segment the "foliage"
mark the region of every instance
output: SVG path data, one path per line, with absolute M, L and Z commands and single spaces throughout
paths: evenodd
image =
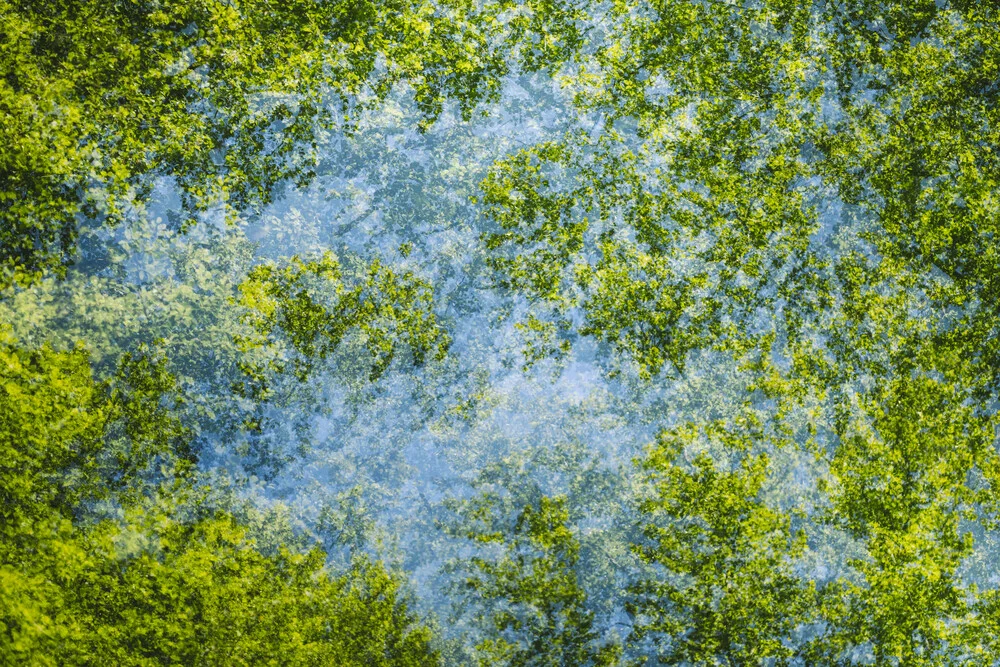
M 736 463 L 720 468 L 708 453 L 700 452 L 687 466 L 680 460 L 693 432 L 662 433 L 641 462 L 641 469 L 651 486 L 650 495 L 640 502 L 642 540 L 633 547 L 644 562 L 656 566 L 656 576 L 642 579 L 632 586 L 634 598 L 628 607 L 637 620 L 631 641 L 653 640 L 658 660 L 668 663 L 711 664 L 762 664 L 769 660 L 785 665 L 794 654 L 793 634 L 813 619 L 815 589 L 798 578 L 793 566 L 805 547 L 805 534 L 792 532 L 790 518 L 761 501 L 761 491 L 767 479 L 768 458 L 732 451 Z
M 814 75 L 818 65 L 803 36 L 811 31 L 811 14 L 787 12 L 781 3 L 764 2 L 752 9 L 729 3 L 663 2 L 646 3 L 638 10 L 623 3 L 611 5 L 612 29 L 596 49 L 592 71 L 582 72 L 573 83 L 581 110 L 601 112 L 604 118 L 593 129 L 570 132 L 563 140 L 536 145 L 498 162 L 483 184 L 483 205 L 500 230 L 486 233 L 486 245 L 494 250 L 500 283 L 526 292 L 532 299 L 565 308 L 581 307 L 586 318 L 578 332 L 608 342 L 635 359 L 643 375 L 657 374 L 663 367 L 682 372 L 688 351 L 746 335 L 740 325 L 766 308 L 777 278 L 779 291 L 805 287 L 819 257 L 805 251 L 818 226 L 810 181 L 816 168 L 800 156 L 807 150 L 819 83 Z
M 244 320 L 253 330 L 253 335 L 237 339 L 237 344 L 244 353 L 257 349 L 273 350 L 276 337 L 285 336 L 297 355 L 292 361 L 294 374 L 304 381 L 313 370 L 317 360 L 323 360 L 336 350 L 349 332 L 357 330 L 371 359 L 370 379 L 375 380 L 389 367 L 396 355 L 398 345 L 405 344 L 415 364 L 420 365 L 428 355 L 440 360 L 447 351 L 449 339 L 434 313 L 431 286 L 409 273 L 397 274 L 376 260 L 358 280 L 344 281 L 340 262 L 329 252 L 316 260 L 306 262 L 295 256 L 282 269 L 269 264 L 255 267 L 239 287 L 239 303 L 245 310 Z M 272 356 L 265 366 L 241 362 L 253 393 L 260 396 L 266 391 L 266 370 L 284 372 L 286 363 Z
M 416 625 L 398 593 L 399 582 L 378 564 L 357 560 L 350 571 L 338 576 L 324 570 L 324 554 L 318 550 L 302 553 L 283 547 L 270 555 L 259 550 L 249 532 L 225 512 L 206 513 L 194 495 L 195 518 L 185 517 L 185 500 L 191 501 L 190 468 L 183 430 L 164 403 L 174 386 L 160 359 L 150 355 L 126 357 L 114 382 L 95 383 L 84 351 L 24 350 L 8 337 L 3 343 L 3 429 L 0 434 L 4 454 L 2 535 L 0 541 L 0 651 L 4 664 L 107 664 L 140 665 L 167 664 L 424 665 L 436 662 L 428 629 Z M 96 501 L 112 502 L 110 515 Z
M 317 550 L 301 555 L 287 550 L 263 555 L 233 518 L 222 514 L 192 523 L 173 521 L 163 516 L 142 517 L 143 538 L 153 541 L 155 548 L 125 558 L 105 557 L 80 579 L 84 594 L 72 596 L 70 603 L 89 623 L 82 643 L 90 655 L 80 663 L 165 664 L 413 665 L 436 664 L 436 656 L 429 647 L 430 631 L 416 625 L 398 594 L 398 582 L 379 565 L 360 561 L 339 577 L 323 569 L 325 554 Z
M 998 659 L 1000 324 L 998 6 L 964 0 L 562 1 L 121 0 L 113 2 L 0 0 L 0 314 L 15 331 L 0 341 L 0 658 L 13 664 L 432 664 L 465 656 L 504 665 L 698 664 L 923 665 L 994 664 Z M 457 618 L 474 620 L 473 647 L 457 648 L 462 627 L 441 644 L 407 609 L 396 572 L 355 553 L 341 573 L 327 568 L 306 535 L 328 526 L 338 543 L 379 553 L 422 551 L 408 560 L 458 581 Z M 472 136 L 497 125 L 469 126 L 444 159 L 415 140 L 454 104 L 464 122 L 490 101 L 524 94 L 529 72 L 536 92 L 557 80 L 569 106 L 551 105 L 560 121 L 513 130 L 490 156 Z M 275 503 L 294 484 L 303 496 L 318 488 L 339 503 L 302 517 L 299 537 L 287 540 L 245 521 L 246 506 L 200 487 L 224 478 L 234 496 Z M 312 192 L 324 234 L 293 209 L 278 222 L 234 229 L 191 224 L 216 212 L 231 223 L 276 203 L 286 182 L 305 189 L 323 171 L 323 188 Z M 282 491 L 254 477 L 271 444 L 308 443 L 328 448 L 314 470 L 290 469 Z M 375 496 L 422 502 L 407 531 L 422 544 L 399 546 L 367 501 Z M 409 93 L 416 115 L 383 107 L 392 120 L 323 166 L 320 151 L 337 151 L 394 90 Z M 181 200 L 166 224 L 150 221 L 145 205 L 175 186 Z M 551 356 L 557 379 L 512 398 Z M 407 413 L 392 433 L 365 419 L 378 411 Z M 285 233 L 311 235 L 303 247 L 285 247 Z M 479 179 L 475 209 L 459 205 Z M 445 536 L 429 534 L 441 509 Z
M 565 497 L 539 496 L 536 501 L 521 508 L 512 519 L 505 510 L 508 503 L 487 492 L 469 501 L 461 508 L 464 521 L 458 531 L 478 544 L 499 546 L 495 557 L 475 556 L 468 563 L 470 572 L 463 582 L 464 595 L 481 608 L 482 620 L 488 626 L 488 637 L 477 645 L 480 664 L 522 666 L 593 666 L 618 664 L 620 648 L 612 644 L 602 644 L 593 623 L 593 612 L 587 609 L 587 596 L 576 575 L 580 545 L 570 526 Z
M 959 572 L 994 525 L 996 430 L 996 165 L 996 7 L 964 2 L 697 3 L 665 1 L 611 6 L 609 27 L 578 74 L 566 78 L 591 126 L 499 160 L 482 185 L 482 203 L 495 226 L 484 235 L 500 285 L 518 291 L 534 304 L 525 326 L 540 331 L 556 327 L 565 341 L 588 335 L 622 353 L 646 381 L 683 377 L 690 359 L 701 349 L 725 353 L 746 371 L 750 402 L 779 428 L 796 411 L 810 410 L 810 433 L 793 445 L 816 456 L 819 503 L 813 518 L 861 543 L 862 553 L 847 560 L 843 576 L 823 586 L 815 606 L 752 624 L 762 647 L 827 665 L 871 658 L 880 664 L 943 664 L 993 660 L 976 634 L 990 623 L 991 596 L 971 587 Z M 678 522 L 664 536 L 696 522 L 651 561 L 688 568 L 684 553 L 723 520 L 695 501 L 717 484 L 756 496 L 760 482 L 752 466 L 731 479 L 698 458 L 687 474 L 665 453 L 653 465 L 665 478 L 659 509 Z M 699 607 L 724 615 L 725 605 L 698 589 L 671 583 L 647 605 L 670 651 L 692 661 L 720 659 L 710 627 L 739 632 L 739 620 L 700 627 Z M 768 578 L 750 574 L 759 566 L 783 577 L 780 564 L 760 559 L 792 549 L 760 541 L 751 531 L 733 567 L 750 578 L 736 588 L 764 601 Z M 793 650 L 790 630 L 815 621 L 823 630 Z M 739 506 L 725 516 L 755 516 L 782 535 L 777 517 Z M 767 443 L 755 438 L 748 450 L 763 455 Z M 808 585 L 789 574 L 787 592 Z M 756 639 L 727 640 L 756 651 Z M 735 663 L 763 658 L 735 655 Z
M 61 353 L 48 348 L 32 350 L 19 347 L 7 334 L 0 344 L 3 366 L 3 489 L 4 527 L 11 532 L 5 542 L 11 544 L 33 523 L 69 520 L 83 501 L 112 496 L 118 501 L 141 492 L 147 474 L 160 475 L 176 467 L 169 475 L 182 474 L 192 461 L 184 445 L 184 430 L 161 405 L 173 388 L 173 379 L 163 371 L 162 362 L 150 353 L 125 357 L 113 382 L 95 383 L 86 353 L 79 349 Z
M 324 129 L 334 129 L 402 81 L 409 84 L 426 123 L 441 113 L 446 100 L 455 100 L 467 118 L 481 99 L 495 97 L 511 64 L 502 46 L 505 40 L 529 40 L 528 32 L 548 28 L 551 36 L 521 51 L 528 70 L 554 67 L 570 54 L 580 39 L 572 14 L 559 2 L 527 3 L 519 13 L 513 3 L 428 2 L 404 0 L 389 2 L 214 0 L 36 2 L 5 0 L 0 6 L 0 119 L 0 256 L 5 282 L 36 280 L 44 270 L 60 271 L 74 259 L 78 225 L 83 221 L 122 221 L 131 203 L 146 198 L 156 176 L 170 176 L 180 188 L 188 224 L 209 207 L 223 205 L 229 218 L 271 202 L 284 180 L 303 184 L 315 177 L 316 147 Z M 506 23 L 496 20 L 503 11 L 516 14 Z

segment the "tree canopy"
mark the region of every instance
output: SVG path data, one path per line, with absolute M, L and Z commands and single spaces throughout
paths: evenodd
M 984 665 L 1000 661 L 1000 500 L 1000 197 L 1000 5 L 962 0 L 610 0 L 284 0 L 0 0 L 0 660 L 3 664 L 672 665 Z

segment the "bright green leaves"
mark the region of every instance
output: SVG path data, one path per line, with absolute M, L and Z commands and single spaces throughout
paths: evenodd
M 508 43 L 514 45 L 516 58 L 526 72 L 558 71 L 559 67 L 578 58 L 581 50 L 586 45 L 586 34 L 591 27 L 589 23 L 591 17 L 587 3 L 571 0 L 530 0 L 526 2 L 513 2 L 509 0 L 501 0 L 493 6 L 496 13 L 509 12 L 511 16 L 506 27 L 509 32 Z
M 399 348 L 405 346 L 413 363 L 420 366 L 427 358 L 442 359 L 451 341 L 434 313 L 431 286 L 409 273 L 397 273 L 376 261 L 352 277 L 344 277 L 340 262 L 328 252 L 320 259 L 308 262 L 294 257 L 283 267 L 264 265 L 254 268 L 240 287 L 239 304 L 245 308 L 244 322 L 252 328 L 252 334 L 237 340 L 244 353 L 262 352 L 267 361 L 245 361 L 240 363 L 256 393 L 266 392 L 267 371 L 284 372 L 288 362 L 280 353 L 278 341 L 286 341 L 292 352 L 291 369 L 300 380 L 305 380 L 319 361 L 328 358 L 353 332 L 357 343 L 369 356 L 368 377 L 373 380 L 382 375 L 397 356 Z
M 674 442 L 659 442 L 644 465 L 656 492 L 644 506 L 646 561 L 684 576 L 651 581 L 644 621 L 661 640 L 661 658 L 758 664 L 765 656 L 840 664 L 868 650 L 878 663 L 939 664 L 994 660 L 980 642 L 995 616 L 995 600 L 970 585 L 961 568 L 983 544 L 992 544 L 996 455 L 998 254 L 996 241 L 997 131 L 997 9 L 977 3 L 860 1 L 843 3 L 696 3 L 666 0 L 610 6 L 588 59 L 566 79 L 588 128 L 500 160 L 482 186 L 487 215 L 498 227 L 485 237 L 499 284 L 527 296 L 533 307 L 520 327 L 529 334 L 528 362 L 581 333 L 607 344 L 634 361 L 639 376 L 652 380 L 663 369 L 682 375 L 694 350 L 718 350 L 734 357 L 746 374 L 751 404 L 781 429 L 792 414 L 809 415 L 796 449 L 814 454 L 819 504 L 806 528 L 857 542 L 861 554 L 802 607 L 811 585 L 797 580 L 790 567 L 804 547 L 791 533 L 787 517 L 762 501 L 761 439 L 718 460 L 702 455 L 685 465 Z M 793 635 L 809 622 L 819 624 L 822 639 L 794 646 Z
M 174 388 L 173 378 L 165 372 L 163 359 L 148 350 L 124 358 L 113 380 L 100 384 L 92 378 L 88 355 L 80 349 L 60 353 L 47 348 L 28 350 L 4 339 L 0 348 L 2 383 L 0 398 L 3 415 L 0 445 L 3 449 L 3 466 L 4 528 L 15 531 L 27 521 L 46 520 L 51 516 L 70 516 L 79 502 L 111 496 L 121 502 L 140 493 L 149 473 L 174 475 L 190 463 L 182 428 L 166 407 Z
M 540 312 L 554 310 L 554 325 L 578 308 L 584 317 L 576 332 L 610 343 L 636 362 L 640 373 L 649 378 L 664 368 L 682 371 L 689 351 L 699 347 L 725 347 L 752 334 L 738 324 L 767 312 L 777 313 L 773 290 L 791 291 L 805 282 L 812 291 L 823 262 L 808 255 L 810 237 L 818 230 L 807 186 L 802 186 L 809 170 L 796 159 L 794 142 L 735 158 L 729 151 L 749 150 L 761 137 L 753 131 L 728 150 L 721 138 L 690 132 L 685 142 L 662 150 L 647 143 L 633 150 L 624 136 L 611 131 L 595 141 L 581 134 L 570 135 L 565 143 L 540 145 L 498 163 L 482 185 L 486 213 L 501 228 L 484 236 L 498 284 L 526 295 Z M 762 162 L 757 167 L 742 164 L 755 158 Z
M 770 659 L 782 664 L 794 655 L 793 634 L 809 622 L 815 599 L 814 585 L 802 582 L 793 569 L 805 546 L 805 536 L 792 530 L 789 515 L 768 506 L 761 496 L 768 472 L 768 457 L 730 451 L 731 464 L 720 465 L 704 451 L 685 464 L 687 441 L 694 432 L 663 433 L 639 464 L 651 491 L 641 504 L 643 541 L 633 547 L 643 562 L 654 566 L 655 578 L 647 575 L 633 586 L 634 599 L 628 606 L 636 621 L 633 641 L 652 639 L 659 661 L 701 664 L 760 664 Z
M 911 378 L 899 378 L 889 383 L 876 395 L 868 399 L 867 419 L 845 425 L 841 443 L 833 454 L 831 470 L 838 480 L 839 488 L 834 494 L 834 500 L 852 533 L 865 536 L 872 529 L 903 530 L 923 512 L 937 506 L 955 510 L 968 507 L 976 501 L 974 489 L 968 486 L 970 473 L 992 470 L 996 455 L 991 445 L 993 434 L 993 421 L 977 415 L 955 388 L 929 377 L 914 374 Z
M 81 621 L 65 606 L 64 593 L 92 560 L 72 520 L 89 519 L 97 500 L 111 501 L 123 505 L 133 504 L 160 480 L 173 477 L 185 469 L 184 450 L 177 445 L 182 431 L 165 409 L 174 381 L 163 369 L 162 359 L 145 352 L 124 359 L 111 383 L 98 383 L 93 379 L 87 354 L 79 348 L 63 353 L 48 348 L 26 349 L 5 335 L 0 345 L 0 454 L 3 462 L 0 477 L 0 576 L 6 581 L 0 597 L 0 654 L 25 663 L 62 664 L 59 656 L 67 644 L 77 639 Z
M 466 522 L 460 530 L 469 539 L 484 545 L 496 545 L 495 556 L 474 556 L 466 566 L 470 572 L 463 582 L 464 595 L 477 607 L 490 635 L 477 646 L 481 664 L 519 666 L 593 666 L 617 664 L 620 648 L 612 644 L 602 645 L 576 571 L 581 546 L 569 523 L 569 514 L 564 497 L 540 496 L 510 517 L 507 511 L 510 503 L 489 493 L 467 501 L 462 509 Z
M 802 574 L 808 557 L 805 531 L 792 524 L 808 525 L 803 516 L 775 507 L 779 487 L 770 456 L 752 451 L 758 443 L 752 430 L 730 431 L 719 426 L 703 430 L 693 425 L 663 433 L 622 480 L 590 499 L 586 485 L 581 496 L 571 483 L 568 495 L 542 495 L 535 486 L 533 467 L 484 475 L 475 486 L 487 486 L 471 499 L 450 502 L 459 519 L 445 525 L 448 533 L 471 541 L 476 554 L 453 563 L 458 579 L 453 586 L 487 635 L 477 643 L 480 658 L 488 664 L 545 665 L 629 664 L 785 664 L 809 654 L 809 638 L 836 620 L 823 617 L 823 610 L 835 599 Z M 606 617 L 593 614 L 604 606 L 597 593 L 613 598 L 611 605 L 623 633 L 617 642 Z M 622 494 L 636 511 L 615 516 L 611 523 L 603 512 L 617 503 L 607 492 Z M 789 454 L 776 450 L 775 459 Z
M 325 569 L 323 552 L 296 553 L 283 547 L 275 554 L 262 553 L 242 525 L 223 512 L 194 522 L 183 521 L 159 506 L 134 515 L 120 530 L 106 525 L 88 533 L 67 531 L 47 536 L 34 558 L 0 567 L 4 587 L 0 595 L 0 651 L 21 664 L 217 665 L 350 665 L 419 666 L 439 664 L 428 629 L 415 621 L 400 593 L 398 580 L 378 564 L 359 559 L 339 576 Z M 126 540 L 138 540 L 142 545 L 137 552 Z
M 342 579 L 321 568 L 321 555 L 259 549 L 249 531 L 224 513 L 184 520 L 156 505 L 193 476 L 192 437 L 241 450 L 299 430 L 313 415 L 275 435 L 239 431 L 273 406 L 284 420 L 280 373 L 304 380 L 329 366 L 366 382 L 384 377 L 394 365 L 442 359 L 449 344 L 432 283 L 377 261 L 298 257 L 253 268 L 248 245 L 205 245 L 191 264 L 173 263 L 152 280 L 115 261 L 96 233 L 72 294 L 35 279 L 72 262 L 79 228 L 136 216 L 160 177 L 178 186 L 187 222 L 216 207 L 233 220 L 272 202 L 286 181 L 305 186 L 315 175 L 319 144 L 402 82 L 410 87 L 424 128 L 453 101 L 465 119 L 516 70 L 558 70 L 577 107 L 575 129 L 499 160 L 481 183 L 485 249 L 498 286 L 529 302 L 519 323 L 528 363 L 567 354 L 577 336 L 589 336 L 634 364 L 645 406 L 671 395 L 693 363 L 711 358 L 745 393 L 706 404 L 705 420 L 663 433 L 635 470 L 595 484 L 575 463 L 556 470 L 568 490 L 544 493 L 523 478 L 460 504 L 462 546 L 478 550 L 462 562 L 462 591 L 481 625 L 476 655 L 488 664 L 599 665 L 627 658 L 700 664 L 849 664 L 989 664 L 997 659 L 998 600 L 990 575 L 968 573 L 995 561 L 1000 465 L 996 452 L 1000 298 L 997 7 L 981 2 L 852 0 L 836 3 L 651 0 L 645 3 L 360 1 L 0 2 L 0 283 L 37 284 L 8 292 L 8 314 L 15 322 L 69 322 L 56 311 L 71 298 L 94 324 L 88 343 L 118 366 L 97 383 L 84 353 L 0 343 L 1 615 L 3 652 L 21 662 L 135 664 L 224 662 L 322 664 L 434 664 L 427 631 L 413 626 L 391 575 L 361 564 Z M 161 354 L 144 349 L 118 360 L 121 347 L 167 335 L 182 386 L 212 385 L 189 399 L 200 422 L 181 424 L 177 389 Z M 627 597 L 634 632 L 616 644 L 613 616 Z M 612 528 L 630 502 L 633 482 L 641 489 L 636 524 Z M 736 434 L 717 428 L 733 405 L 749 427 Z M 147 286 L 183 275 L 180 286 L 146 299 Z M 180 341 L 193 321 L 212 327 L 211 333 Z M 231 411 L 227 386 L 235 379 L 242 395 Z M 92 524 L 121 510 L 120 524 Z M 495 451 L 476 443 L 478 460 Z
M 566 159 L 568 155 L 565 146 L 555 143 L 541 145 L 519 152 L 493 168 L 481 185 L 483 193 L 480 201 L 490 217 L 497 221 L 502 231 L 486 235 L 485 242 L 487 249 L 496 250 L 510 245 L 530 251 L 510 257 L 498 254 L 489 259 L 490 265 L 500 273 L 500 285 L 542 299 L 557 300 L 563 288 L 563 273 L 570 259 L 582 249 L 587 223 L 585 219 L 576 223 L 569 221 L 577 193 L 550 192 L 551 181 L 542 168 Z
M 911 284 L 925 294 L 944 317 L 929 318 L 944 335 L 942 344 L 964 348 L 962 353 L 982 363 L 968 379 L 996 391 L 996 312 L 1000 263 L 996 248 L 996 189 L 1000 174 L 996 76 L 1000 55 L 994 36 L 1000 19 L 995 7 L 971 3 L 911 3 L 857 2 L 842 16 L 837 16 L 841 98 L 850 113 L 832 128 L 824 168 L 844 193 L 875 221 L 866 234 L 886 260 L 879 269 L 887 279 Z M 873 91 L 865 97 L 857 93 L 861 85 Z M 851 53 L 851 48 L 865 51 L 862 59 Z
M 958 635 L 969 611 L 970 591 L 957 572 L 973 549 L 971 522 L 982 512 L 989 512 L 992 488 L 974 480 L 989 480 L 996 467 L 996 453 L 992 445 L 995 427 L 991 420 L 975 413 L 954 386 L 916 373 L 912 377 L 893 380 L 868 399 L 866 417 L 845 425 L 840 445 L 832 455 L 831 472 L 836 482 L 831 495 L 834 513 L 830 518 L 866 543 L 867 557 L 852 563 L 864 579 L 864 585 L 847 585 L 848 612 L 839 622 L 845 638 L 854 643 L 870 641 L 877 657 L 901 659 L 908 664 L 932 664 L 948 652 L 962 652 Z
M 608 242 L 599 246 L 602 256 L 596 267 L 585 267 L 578 270 L 579 279 L 593 289 L 585 303 L 586 321 L 580 333 L 615 345 L 618 351 L 626 353 L 638 366 L 641 377 L 649 378 L 665 367 L 683 372 L 688 351 L 704 342 L 703 334 L 718 316 L 718 302 L 705 295 L 707 275 L 693 276 L 686 280 L 675 272 L 669 259 L 645 253 L 633 246 Z
M 588 106 L 608 109 L 615 117 L 632 116 L 649 125 L 643 131 L 655 132 L 660 120 L 693 101 L 710 107 L 743 101 L 743 110 L 772 110 L 796 99 L 800 81 L 816 66 L 810 50 L 809 33 L 816 19 L 806 6 L 795 7 L 786 2 L 764 2 L 746 6 L 723 3 L 694 4 L 677 0 L 655 0 L 645 3 L 638 9 L 627 3 L 613 3 L 611 14 L 614 20 L 607 40 L 598 46 L 594 76 L 599 86 L 582 98 Z
M 482 99 L 497 97 L 503 76 L 517 65 L 508 52 L 511 42 L 526 42 L 519 57 L 530 71 L 557 68 L 580 44 L 579 12 L 561 2 L 489 3 L 480 7 L 461 0 L 430 3 L 422 0 L 361 1 L 171 0 L 156 3 L 61 0 L 43 4 L 6 0 L 0 4 L 0 260 L 4 272 L 0 284 L 35 281 L 46 270 L 61 272 L 75 259 L 78 224 L 125 219 L 132 204 L 146 199 L 155 177 L 171 177 L 180 190 L 188 225 L 210 207 L 223 207 L 230 220 L 270 203 L 286 180 L 303 186 L 315 176 L 316 150 L 324 130 L 348 126 L 359 110 L 384 98 L 395 84 L 409 83 L 427 127 L 451 99 L 467 118 Z
M 96 462 L 105 472 L 103 486 L 122 502 L 135 502 L 145 491 L 151 480 L 168 481 L 175 476 L 187 477 L 197 457 L 190 447 L 190 434 L 177 416 L 177 409 L 184 401 L 178 393 L 175 379 L 166 369 L 168 361 L 162 351 L 142 346 L 137 353 L 125 353 L 115 375 L 108 384 L 109 406 L 103 443 Z
M 257 546 L 258 537 L 224 511 L 211 511 L 204 493 L 193 492 L 187 434 L 171 409 L 176 407 L 175 386 L 161 355 L 146 351 L 124 357 L 115 376 L 106 383 L 95 382 L 84 351 L 27 350 L 5 337 L 0 348 L 0 451 L 2 455 L 0 538 L 0 653 L 10 664 L 181 665 L 437 665 L 429 629 L 416 624 L 399 591 L 400 581 L 380 566 L 361 559 L 339 576 L 323 568 L 325 555 L 316 550 L 304 554 L 282 546 L 272 553 Z
M 810 159 L 819 94 L 817 53 L 807 38 L 795 48 L 793 35 L 807 34 L 815 19 L 807 12 L 790 12 L 769 2 L 752 9 L 719 3 L 660 2 L 639 9 L 614 7 L 608 33 L 598 44 L 592 68 L 571 81 L 579 86 L 577 104 L 582 112 L 602 114 L 603 120 L 590 128 L 569 133 L 563 142 L 541 144 L 499 161 L 482 185 L 487 214 L 501 229 L 486 236 L 498 284 L 517 289 L 542 306 L 580 309 L 586 324 L 576 332 L 616 344 L 647 378 L 662 370 L 681 371 L 692 348 L 736 345 L 731 339 L 751 335 L 740 323 L 763 316 L 783 317 L 775 291 L 811 288 L 823 264 L 811 251 L 811 238 L 820 228 L 815 205 L 820 191 Z
M 0 347 L 0 534 L 0 656 L 23 665 L 34 659 L 43 665 L 54 665 L 57 646 L 73 637 L 75 622 L 63 609 L 59 598 L 66 576 L 56 577 L 41 570 L 41 563 L 65 561 L 67 574 L 76 570 L 86 557 L 73 538 L 73 528 L 69 520 L 78 502 L 101 491 L 95 470 L 109 409 L 100 387 L 92 379 L 88 359 L 82 350 L 62 354 L 49 349 L 31 351 L 19 347 L 5 333 Z
M 188 525 L 164 515 L 144 517 L 138 527 L 156 547 L 125 558 L 106 558 L 85 575 L 85 585 L 70 599 L 91 625 L 83 643 L 90 662 L 107 664 L 362 665 L 435 665 L 438 658 L 429 646 L 429 630 L 415 625 L 398 591 L 398 581 L 377 564 L 359 560 L 340 577 L 323 568 L 323 552 L 294 553 L 283 548 L 274 555 L 261 554 L 243 528 L 230 516 L 220 514 Z
M 85 471 L 94 468 L 95 451 L 103 434 L 106 408 L 102 405 L 100 389 L 92 379 L 87 355 L 81 351 L 59 353 L 46 349 L 31 351 L 20 349 L 5 337 L 0 348 L 0 374 L 3 384 L 0 388 L 0 445 L 3 449 L 0 457 L 4 528 L 9 530 L 40 514 L 44 516 L 56 505 L 65 508 L 77 500 L 80 486 L 86 486 Z M 75 479 L 62 477 L 67 468 L 76 469 Z

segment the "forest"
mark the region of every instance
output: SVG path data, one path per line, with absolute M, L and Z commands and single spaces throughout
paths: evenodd
M 1000 3 L 986 0 L 0 0 L 0 666 L 318 665 L 342 667 L 935 666 L 1000 664 Z

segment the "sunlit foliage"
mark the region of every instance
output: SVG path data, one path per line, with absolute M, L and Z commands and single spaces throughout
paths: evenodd
M 989 665 L 1000 659 L 997 555 L 1000 551 L 1000 238 L 1000 6 L 960 0 L 409 1 L 108 1 L 0 2 L 0 312 L 6 322 L 0 350 L 0 658 L 14 664 L 614 665 Z M 545 97 L 555 121 L 512 130 L 490 155 L 478 140 L 507 122 L 482 119 L 503 99 Z M 294 493 L 329 497 L 285 525 L 261 526 Z M 278 205 L 289 192 L 310 200 L 320 223 Z M 469 131 L 447 135 L 451 152 L 427 150 L 437 122 Z M 420 617 L 410 610 L 408 575 L 424 604 Z M 176 194 L 165 223 L 149 211 Z M 450 626 L 433 618 L 448 605 Z

